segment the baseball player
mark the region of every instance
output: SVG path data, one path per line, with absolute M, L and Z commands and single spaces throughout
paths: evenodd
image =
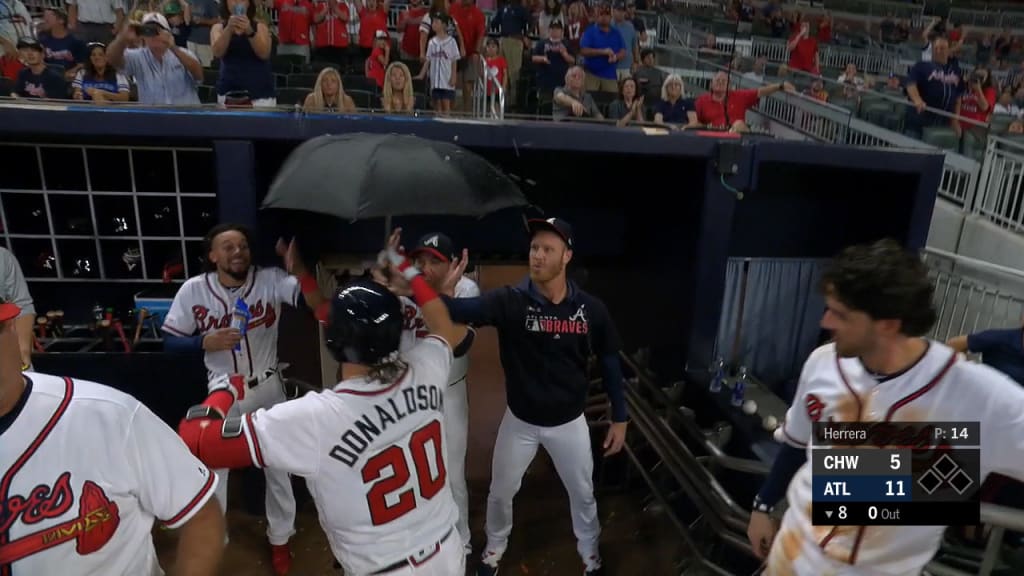
M 919 575 L 938 549 L 945 528 L 938 526 L 812 526 L 811 513 L 812 494 L 811 468 L 807 462 L 813 422 L 896 422 L 981 421 L 981 475 L 997 472 L 1019 479 L 1024 478 L 1024 391 L 1006 376 L 986 366 L 966 361 L 947 345 L 923 338 L 937 317 L 932 304 L 932 287 L 924 263 L 889 239 L 872 244 L 848 248 L 837 257 L 822 278 L 826 304 L 822 326 L 833 333 L 834 341 L 813 351 L 803 367 L 796 395 L 779 434 L 786 442 L 754 504 L 747 533 L 758 557 L 767 557 L 765 574 L 806 576 Z M 770 513 L 785 491 L 789 504 L 777 536 Z
M 332 550 L 348 576 L 366 576 L 370 574 L 452 576 L 465 572 L 465 557 L 456 533 L 457 509 L 448 486 L 443 411 L 453 353 L 471 344 L 472 333 L 453 323 L 437 293 L 409 261 L 391 249 L 391 262 L 397 262 L 396 273 L 407 279 L 430 333 L 407 351 L 399 353 L 403 321 L 399 298 L 374 280 L 358 279 L 339 289 L 331 301 L 326 346 L 341 365 L 342 380 L 332 388 L 241 416 L 231 414 L 229 409 L 241 387 L 240 377 L 222 378 L 203 405 L 191 409 L 179 428 L 180 434 L 198 457 L 213 466 L 237 467 L 250 465 L 285 470 L 306 477 Z
M 295 256 L 294 242 L 286 255 L 281 251 L 292 274 L 283 269 L 252 266 L 249 233 L 244 227 L 233 224 L 221 224 L 212 229 L 206 237 L 208 259 L 214 270 L 192 278 L 185 282 L 176 295 L 162 326 L 168 350 L 204 350 L 211 390 L 220 375 L 243 374 L 245 385 L 232 408 L 234 412 L 247 413 L 261 407 L 270 407 L 286 399 L 278 368 L 277 347 L 281 304 L 296 306 L 303 302 L 316 310 L 323 301 L 316 283 Z M 296 508 L 290 477 L 285 470 L 267 469 L 265 499 L 272 567 L 279 576 L 288 574 L 291 564 L 289 540 L 295 532 L 294 524 Z M 240 299 L 249 310 L 245 333 L 233 326 L 234 311 Z M 218 470 L 221 481 L 216 494 L 222 510 L 226 511 L 228 470 Z
M 600 527 L 593 490 L 593 462 L 589 429 L 583 414 L 589 389 L 587 362 L 595 354 L 603 365 L 604 381 L 612 406 L 613 420 L 604 443 L 605 456 L 619 452 L 625 440 L 627 418 L 619 353 L 620 339 L 604 304 L 566 278 L 565 270 L 572 257 L 574 244 L 571 226 L 560 218 L 529 221 L 531 235 L 529 276 L 519 284 L 490 291 L 477 298 L 445 299 L 455 321 L 478 326 L 493 325 L 498 331 L 500 353 L 505 376 L 508 406 L 501 423 L 495 445 L 486 518 L 487 543 L 478 572 L 480 576 L 495 575 L 513 526 L 513 499 L 539 445 L 548 452 L 569 494 L 573 527 L 586 575 L 593 576 L 603 573 L 599 548 Z
M 120 391 L 92 382 L 21 371 L 16 320 L 20 313 L 18 306 L 0 301 L 0 576 L 59 575 L 162 576 L 151 535 L 154 519 L 180 531 L 175 571 L 183 575 L 214 576 L 222 554 L 223 519 L 211 497 L 219 479 L 189 452 L 175 433 L 141 403 Z
M 468 434 L 468 400 L 466 379 L 469 359 L 467 348 L 466 353 L 454 358 L 444 400 L 445 407 L 444 411 L 449 484 L 459 511 L 458 532 L 466 554 L 472 553 L 470 530 L 468 519 L 468 491 L 465 474 L 465 468 Z M 442 293 L 445 280 L 460 262 L 450 238 L 437 232 L 423 235 L 408 254 L 434 290 Z M 401 350 L 405 351 L 412 348 L 423 338 L 429 335 L 419 308 L 410 297 L 402 295 L 401 299 L 403 306 L 404 325 Z M 471 279 L 460 274 L 452 294 L 456 299 L 480 296 L 479 286 Z

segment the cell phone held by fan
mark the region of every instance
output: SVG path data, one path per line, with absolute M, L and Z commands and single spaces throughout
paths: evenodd
M 251 313 L 244 299 L 238 298 L 235 303 L 232 314 L 231 327 L 238 330 L 242 339 L 246 335 L 248 324 L 251 318 Z M 233 347 L 235 351 L 241 351 L 241 341 Z
M 232 12 L 236 16 L 246 16 L 246 6 L 240 3 L 234 6 Z

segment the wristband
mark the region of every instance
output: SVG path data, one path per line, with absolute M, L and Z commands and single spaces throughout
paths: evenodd
M 411 280 L 410 284 L 416 304 L 421 307 L 438 298 L 437 292 L 433 289 L 422 275 L 418 275 Z
M 319 291 L 319 286 L 315 278 L 310 274 L 306 273 L 299 277 L 299 283 L 302 294 Z
M 770 514 L 774 510 L 774 506 L 770 506 L 761 499 L 760 495 L 756 495 L 753 502 L 752 507 L 753 511 L 761 512 L 766 514 Z

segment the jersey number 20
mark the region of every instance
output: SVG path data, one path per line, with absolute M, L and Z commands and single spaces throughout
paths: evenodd
M 416 489 L 423 499 L 430 500 L 445 486 L 446 473 L 442 452 L 442 433 L 440 421 L 434 420 L 411 434 L 407 447 L 393 445 L 368 460 L 361 470 L 364 483 L 373 484 L 366 497 L 373 525 L 378 526 L 391 522 L 414 510 L 417 505 Z M 415 485 L 395 495 L 396 492 L 406 487 L 411 475 L 406 452 L 412 457 L 417 481 Z M 436 477 L 431 469 L 427 445 L 431 443 Z M 393 474 L 382 479 L 381 475 L 389 468 Z M 392 496 L 392 503 L 388 504 L 388 496 Z

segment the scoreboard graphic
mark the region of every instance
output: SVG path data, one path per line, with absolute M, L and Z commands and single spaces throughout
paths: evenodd
M 815 423 L 812 438 L 812 521 L 815 526 L 928 525 L 947 526 L 980 524 L 980 422 L 893 422 L 859 423 Z

